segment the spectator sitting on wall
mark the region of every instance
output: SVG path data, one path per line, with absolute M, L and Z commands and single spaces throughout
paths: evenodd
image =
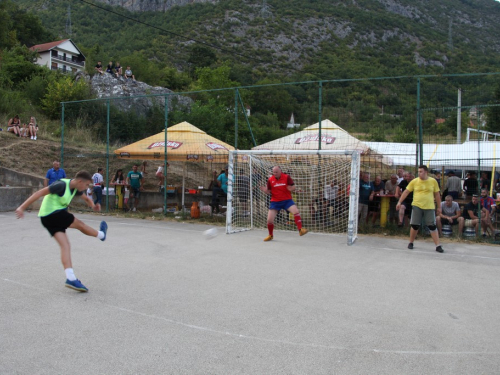
M 114 74 L 114 66 L 112 62 L 113 61 L 109 61 L 109 62 L 106 68 L 106 72 L 110 74 Z
M 38 126 L 36 120 L 37 119 L 33 116 L 31 116 L 30 119 L 29 128 L 28 130 L 32 140 L 37 140 L 37 136 Z
M 130 66 L 127 66 L 127 69 L 125 71 L 125 77 L 127 80 L 132 79 L 134 82 L 135 80 L 135 76 L 133 74 Z
M 493 223 L 496 212 L 497 206 L 496 208 L 496 203 L 494 199 L 488 195 L 488 190 L 484 188 L 482 189 L 481 190 L 481 197 L 480 204 L 481 202 L 481 207 L 485 208 L 489 212 L 491 220 Z
M 102 65 L 101 61 L 100 62 L 99 60 L 95 66 L 95 70 L 102 75 L 103 74 L 104 74 Z
M 117 61 L 116 63 L 115 70 L 116 77 L 119 78 L 122 74 L 123 76 L 123 71 L 121 65 L 119 64 L 121 63 Z
M 19 115 L 15 115 L 14 117 L 9 120 L 8 124 L 7 131 L 10 132 L 14 133 L 16 136 L 20 137 L 20 127 L 21 123 L 20 122 Z

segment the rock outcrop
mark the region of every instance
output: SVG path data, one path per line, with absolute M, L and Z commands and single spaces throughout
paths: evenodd
M 95 92 L 98 98 L 112 98 L 112 105 L 122 111 L 131 111 L 139 115 L 144 115 L 154 106 L 159 106 L 163 108 L 165 104 L 165 94 L 169 94 L 169 110 L 173 110 L 174 103 L 179 108 L 189 108 L 193 101 L 188 97 L 177 95 L 171 90 L 163 87 L 154 87 L 140 81 L 128 80 L 123 77 L 116 77 L 113 75 L 106 73 L 101 75 L 97 74 L 92 77 L 88 76 L 84 77 L 89 81 L 93 91 Z

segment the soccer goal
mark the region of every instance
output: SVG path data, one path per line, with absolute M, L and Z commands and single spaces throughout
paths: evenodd
M 347 245 L 352 245 L 357 237 L 358 223 L 358 207 L 360 156 L 358 151 L 299 151 L 295 150 L 271 151 L 262 150 L 250 151 L 236 150 L 229 153 L 229 172 L 226 229 L 226 233 L 234 233 L 255 228 L 267 228 L 267 218 L 270 196 L 260 191 L 260 186 L 265 186 L 274 166 L 278 166 L 293 179 L 296 189 L 291 195 L 301 214 L 303 226 L 312 232 L 347 236 Z M 275 230 L 297 231 L 293 216 L 283 210 L 278 213 L 275 223 Z

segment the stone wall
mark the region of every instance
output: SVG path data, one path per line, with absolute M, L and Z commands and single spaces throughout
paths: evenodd
M 0 167 L 0 211 L 13 211 L 21 204 L 32 194 L 43 187 L 43 177 L 28 174 L 15 171 L 4 167 Z M 39 209 L 41 203 L 41 199 L 29 206 L 29 209 Z

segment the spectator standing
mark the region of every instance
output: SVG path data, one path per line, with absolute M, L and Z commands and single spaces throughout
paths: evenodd
M 399 221 L 398 226 L 403 228 L 404 224 L 404 217 L 406 216 L 410 217 L 412 212 L 413 192 L 410 192 L 407 196 L 402 202 L 402 203 L 398 209 L 396 203 L 396 210 L 399 215 Z M 396 192 L 396 197 L 398 200 L 405 191 L 408 185 L 413 179 L 412 173 L 405 172 L 404 176 L 404 180 L 399 183 Z
M 130 200 L 135 197 L 134 203 L 130 205 L 132 206 L 131 211 L 135 212 L 139 204 L 140 193 L 143 189 L 143 178 L 142 174 L 138 170 L 138 165 L 133 165 L 133 170 L 128 173 L 127 178 L 126 184 L 130 187 Z
M 166 178 L 166 174 L 164 173 L 164 169 L 163 165 L 160 165 L 157 170 L 155 174 L 158 179 L 158 181 L 159 191 L 161 192 L 164 183 Z M 168 169 L 169 166 L 169 163 L 167 161 L 166 165 Z
M 339 186 L 336 181 L 337 180 L 333 179 L 332 182 L 324 187 L 324 203 L 325 203 L 324 207 L 325 211 L 324 213 L 325 221 L 329 216 L 329 208 L 332 207 L 335 213 L 338 210 L 337 199 L 339 191 Z
M 404 179 L 405 173 L 407 173 L 403 170 L 405 169 L 399 168 L 401 169 L 398 169 L 397 173 L 398 177 L 397 184 L 398 182 L 398 186 Z
M 444 202 L 441 202 L 441 212 L 436 218 L 436 222 L 440 236 L 442 236 L 442 225 L 459 225 L 459 238 L 463 232 L 464 224 L 464 218 L 462 217 L 460 208 L 458 203 L 454 201 L 452 195 L 447 195 Z
M 101 211 L 102 199 L 102 185 L 104 180 L 102 174 L 103 168 L 98 168 L 97 173 L 96 173 L 92 176 L 93 186 L 93 191 L 96 197 L 94 201 L 94 205 L 96 206 L 96 210 L 100 212 Z
M 123 71 L 121 65 L 120 66 L 120 62 L 117 61 L 115 67 L 115 73 L 117 78 L 118 78 L 123 75 Z
M 477 177 L 475 172 L 470 172 L 470 177 L 464 181 L 464 185 L 463 190 L 466 192 L 466 196 L 469 198 L 473 196 L 474 195 L 478 195 L 478 182 Z
M 489 190 L 491 182 L 486 172 L 483 172 L 481 175 L 481 179 L 480 184 L 482 190 L 483 188 Z
M 100 75 L 104 74 L 102 63 L 101 61 L 98 61 L 96 65 L 95 66 L 95 71 L 97 71 Z
M 479 201 L 477 195 L 473 195 L 471 201 L 465 205 L 463 214 L 465 221 L 465 227 L 475 227 L 476 236 L 478 233 L 479 215 L 478 217 L 479 210 Z M 489 215 L 488 210 L 481 206 L 481 225 L 483 233 L 483 237 L 487 237 L 487 231 L 488 227 L 494 234 L 494 229 L 489 219 Z
M 146 173 L 147 175 L 148 173 L 146 170 L 148 163 L 145 159 L 141 164 L 140 172 L 143 177 L 145 177 Z
M 221 173 L 217 178 L 216 182 L 217 182 L 216 186 L 213 187 L 212 194 L 212 200 L 210 205 L 212 208 L 212 214 L 214 211 L 214 209 L 217 214 L 220 210 L 219 207 L 218 200 L 217 196 L 220 194 L 227 196 L 228 177 L 228 167 L 226 166 L 224 170 L 224 173 Z
M 372 225 L 374 225 L 380 213 L 380 206 L 381 198 L 376 196 L 375 195 L 382 193 L 382 195 L 385 194 L 385 183 L 382 181 L 381 176 L 376 176 L 374 181 L 372 183 L 373 189 L 375 194 L 373 199 L 370 203 L 367 220 L 367 223 L 369 219 L 369 215 L 373 217 L 372 221 Z
M 53 168 L 49 169 L 46 174 L 46 176 L 44 180 L 44 187 L 50 186 L 52 183 L 66 177 L 66 173 L 65 173 L 64 169 L 60 169 L 60 164 L 58 161 L 54 161 L 53 164 Z
M 422 221 L 426 225 L 436 246 L 436 251 L 440 253 L 444 251 L 440 244 L 436 223 L 436 216 L 434 200 L 437 202 L 437 215 L 441 215 L 441 199 L 439 187 L 436 180 L 428 176 L 428 168 L 424 165 L 420 165 L 418 169 L 418 178 L 411 181 L 399 199 L 396 209 L 398 210 L 410 192 L 414 192 L 412 206 L 410 238 L 408 249 L 413 249 L 415 240 Z
M 396 194 L 398 185 L 397 183 L 398 177 L 396 174 L 392 174 L 390 178 L 385 184 L 385 194 L 387 195 L 391 195 L 395 196 L 390 198 L 389 221 L 394 221 L 397 225 L 398 221 L 398 216 L 396 212 L 396 207 L 397 201 Z
M 7 131 L 13 133 L 19 137 L 21 136 L 20 131 L 21 121 L 20 123 L 19 115 L 15 115 L 14 117 L 9 120 L 8 124 Z
M 29 133 L 31 137 L 32 140 L 37 140 L 37 136 L 38 126 L 36 120 L 37 119 L 33 116 L 30 117 L 29 129 Z
M 368 213 L 368 208 L 371 201 L 373 201 L 374 194 L 374 190 L 373 185 L 369 180 L 369 174 L 365 172 L 362 175 L 362 180 L 360 181 L 359 192 L 358 208 L 359 214 L 359 223 L 365 223 L 367 219 Z
M 122 169 L 118 169 L 115 174 L 110 184 L 115 186 L 115 195 L 116 201 L 115 208 L 122 209 L 123 207 L 123 203 L 125 184 L 126 181 L 124 176 L 123 173 Z
M 455 177 L 455 172 L 451 171 L 448 174 L 448 178 L 445 185 L 445 189 L 444 190 L 448 192 L 448 194 L 452 196 L 453 200 L 457 199 L 463 195 L 462 183 L 460 178 L 456 176 Z
M 441 189 L 441 174 L 440 172 L 436 172 L 435 175 L 435 179 L 437 182 L 440 189 Z
M 126 70 L 125 71 L 125 77 L 127 80 L 132 79 L 134 82 L 135 80 L 135 76 L 134 76 L 130 67 L 131 66 L 127 66 Z

